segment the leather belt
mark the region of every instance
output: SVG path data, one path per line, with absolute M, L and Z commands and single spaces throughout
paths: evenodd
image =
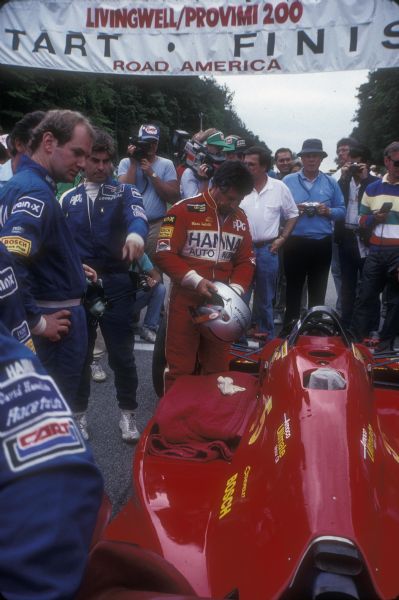
M 254 247 L 256 248 L 260 248 L 268 245 L 274 242 L 277 238 L 273 238 L 263 241 L 253 242 Z
M 60 301 L 54 301 L 36 300 L 36 306 L 44 308 L 67 308 L 71 307 L 78 306 L 82 303 L 82 298 L 77 298 L 75 299 L 66 300 Z

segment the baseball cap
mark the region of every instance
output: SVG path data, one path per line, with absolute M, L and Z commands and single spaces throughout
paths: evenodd
M 246 147 L 246 143 L 244 139 L 236 135 L 230 135 L 225 138 L 226 145 L 227 144 L 232 147 L 227 147 L 223 150 L 228 153 L 231 152 L 240 153 L 245 151 Z
M 160 133 L 160 129 L 158 126 L 151 124 L 144 124 L 140 126 L 138 134 L 138 138 L 143 141 L 149 140 L 148 141 L 152 140 L 159 141 Z
M 225 150 L 230 149 L 230 150 L 234 150 L 234 146 L 232 144 L 228 144 L 225 139 L 223 134 L 221 131 L 217 131 L 211 135 L 206 139 L 206 145 L 211 145 L 218 146 Z

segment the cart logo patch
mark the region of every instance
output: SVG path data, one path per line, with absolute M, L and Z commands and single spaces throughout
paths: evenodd
M 31 337 L 29 328 L 28 324 L 26 320 L 24 320 L 16 327 L 11 331 L 12 336 L 22 343 L 26 343 L 27 340 Z
M 38 463 L 52 459 L 67 453 L 80 452 L 84 451 L 84 445 L 82 439 L 75 423 L 71 417 L 69 418 L 50 418 L 40 422 L 6 439 L 3 443 L 4 450 L 6 455 L 7 461 L 12 471 L 20 471 Z

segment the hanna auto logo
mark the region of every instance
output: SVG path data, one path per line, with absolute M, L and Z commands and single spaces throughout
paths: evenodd
M 53 459 L 64 454 L 83 452 L 85 448 L 83 441 L 75 423 L 72 418 L 48 418 L 17 433 L 5 440 L 5 453 L 11 470 L 18 471 L 28 468 L 33 465 Z

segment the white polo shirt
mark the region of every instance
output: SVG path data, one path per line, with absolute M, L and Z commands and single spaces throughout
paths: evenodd
M 245 196 L 240 205 L 246 214 L 248 219 L 251 233 L 254 242 L 261 242 L 278 237 L 281 219 L 286 220 L 298 216 L 299 212 L 290 190 L 282 181 L 268 177 L 267 181 L 263 189 L 259 193 L 254 189 L 249 195 Z

